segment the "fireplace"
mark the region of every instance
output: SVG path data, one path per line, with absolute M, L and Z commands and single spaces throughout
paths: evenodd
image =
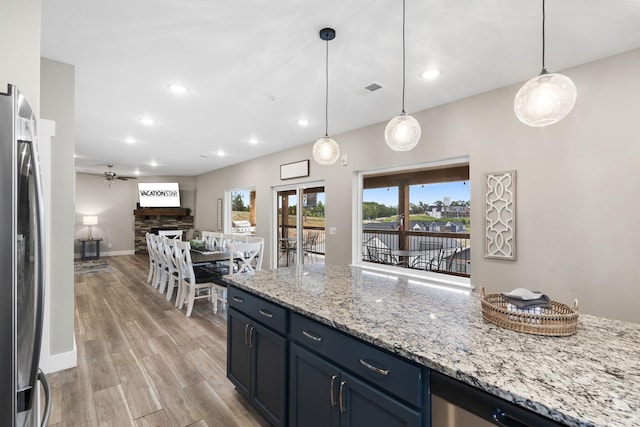
M 147 249 L 145 235 L 148 233 L 158 234 L 158 230 L 180 230 L 187 231 L 193 228 L 194 220 L 190 213 L 190 209 L 174 208 L 144 208 L 134 210 L 135 222 L 135 241 L 134 245 L 136 254 L 147 254 Z

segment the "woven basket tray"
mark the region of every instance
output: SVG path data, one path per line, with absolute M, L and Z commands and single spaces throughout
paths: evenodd
M 543 314 L 537 314 L 513 311 L 507 308 L 507 302 L 500 293 L 490 294 L 485 294 L 483 286 L 481 292 L 482 316 L 487 321 L 511 330 L 532 334 L 550 336 L 568 336 L 577 333 L 578 315 L 578 301 L 574 300 L 574 307 L 572 308 L 565 304 L 555 301 L 551 301 L 553 308 L 549 309 L 543 309 Z

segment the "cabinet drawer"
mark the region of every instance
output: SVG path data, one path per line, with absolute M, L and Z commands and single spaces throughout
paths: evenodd
M 229 286 L 227 292 L 228 292 L 227 299 L 229 306 L 245 314 L 254 320 L 285 336 L 287 329 L 287 310 L 262 298 L 237 288 L 233 286 Z
M 306 347 L 317 352 L 356 374 L 361 378 L 380 387 L 387 392 L 392 394 L 418 408 L 422 406 L 422 369 L 418 366 L 361 341 L 343 334 L 338 331 L 295 313 L 291 313 L 291 327 L 290 334 L 291 338 Z

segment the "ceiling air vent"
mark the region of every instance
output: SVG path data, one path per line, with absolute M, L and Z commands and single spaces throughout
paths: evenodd
M 382 86 L 376 83 L 371 83 L 371 84 L 365 87 L 365 89 L 371 92 L 373 92 L 381 88 L 382 88 Z

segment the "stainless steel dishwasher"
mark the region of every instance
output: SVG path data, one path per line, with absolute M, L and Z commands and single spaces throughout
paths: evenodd
M 439 373 L 431 371 L 431 408 L 432 422 L 431 427 L 483 427 L 495 425 L 509 427 L 553 427 L 563 425 L 554 421 L 471 386 Z

